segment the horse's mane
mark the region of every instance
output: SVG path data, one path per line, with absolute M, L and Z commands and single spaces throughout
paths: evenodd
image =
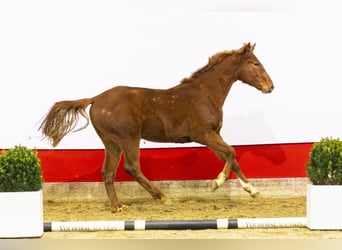
M 192 74 L 190 77 L 184 78 L 181 82 L 181 84 L 190 82 L 192 81 L 203 73 L 208 71 L 209 70 L 214 66 L 218 64 L 224 60 L 225 58 L 229 56 L 243 53 L 245 48 L 247 44 L 245 44 L 242 48 L 235 50 L 227 50 L 219 52 L 210 57 L 209 58 L 207 65 L 204 66 L 199 69 L 193 73 Z

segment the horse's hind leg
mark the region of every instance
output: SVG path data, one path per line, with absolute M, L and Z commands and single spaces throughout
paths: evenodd
M 111 144 L 105 144 L 105 158 L 104 163 L 102 169 L 102 173 L 104 181 L 106 191 L 110 202 L 111 210 L 113 212 L 123 211 L 122 210 L 122 204 L 118 201 L 114 184 L 114 180 L 116 175 L 116 172 L 120 158 L 121 152 L 121 150 L 119 146 L 113 143 L 109 143 Z
M 167 197 L 151 182 L 144 176 L 140 168 L 140 162 L 139 145 L 139 141 L 132 143 L 128 143 L 126 140 L 126 145 L 122 148 L 124 153 L 124 168 L 125 172 L 129 174 L 131 176 L 143 187 L 149 192 L 154 199 L 156 199 L 161 200 L 164 204 L 164 202 L 168 201 Z

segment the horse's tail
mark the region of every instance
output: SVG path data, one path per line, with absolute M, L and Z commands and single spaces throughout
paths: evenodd
M 87 98 L 71 101 L 61 101 L 54 104 L 44 119 L 39 128 L 42 132 L 43 136 L 48 138 L 53 147 L 57 146 L 64 136 L 66 136 L 70 131 L 76 132 L 83 129 L 87 127 L 89 123 L 89 117 L 86 111 L 87 106 L 93 103 L 94 99 L 92 98 Z M 79 119 L 79 114 L 86 119 L 86 124 L 80 128 L 76 129 L 77 122 Z

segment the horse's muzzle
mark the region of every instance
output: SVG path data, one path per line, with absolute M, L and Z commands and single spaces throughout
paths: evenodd
M 262 88 L 262 92 L 266 94 L 269 93 L 270 93 L 274 90 L 274 86 L 272 83 L 272 85 L 268 87 Z

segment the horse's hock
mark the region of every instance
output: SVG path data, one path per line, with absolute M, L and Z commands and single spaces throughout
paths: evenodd
M 154 184 L 158 187 L 171 199 L 182 199 L 194 197 L 205 199 L 226 199 L 232 196 L 249 196 L 241 187 L 240 182 L 236 179 L 230 179 L 224 183 L 222 187 L 213 192 L 211 190 L 211 186 L 212 180 L 197 180 L 175 181 L 154 181 Z M 69 183 L 45 183 L 44 188 L 44 200 L 49 201 L 64 201 L 71 200 L 76 201 L 107 200 L 106 192 L 103 182 L 71 182 Z M 251 183 L 259 190 L 261 196 L 283 196 L 287 197 L 298 196 L 306 196 L 306 185 L 308 182 L 308 178 L 268 178 L 266 179 L 251 179 Z M 136 182 L 115 182 L 119 198 L 129 199 L 144 198 L 151 199 L 150 194 Z

